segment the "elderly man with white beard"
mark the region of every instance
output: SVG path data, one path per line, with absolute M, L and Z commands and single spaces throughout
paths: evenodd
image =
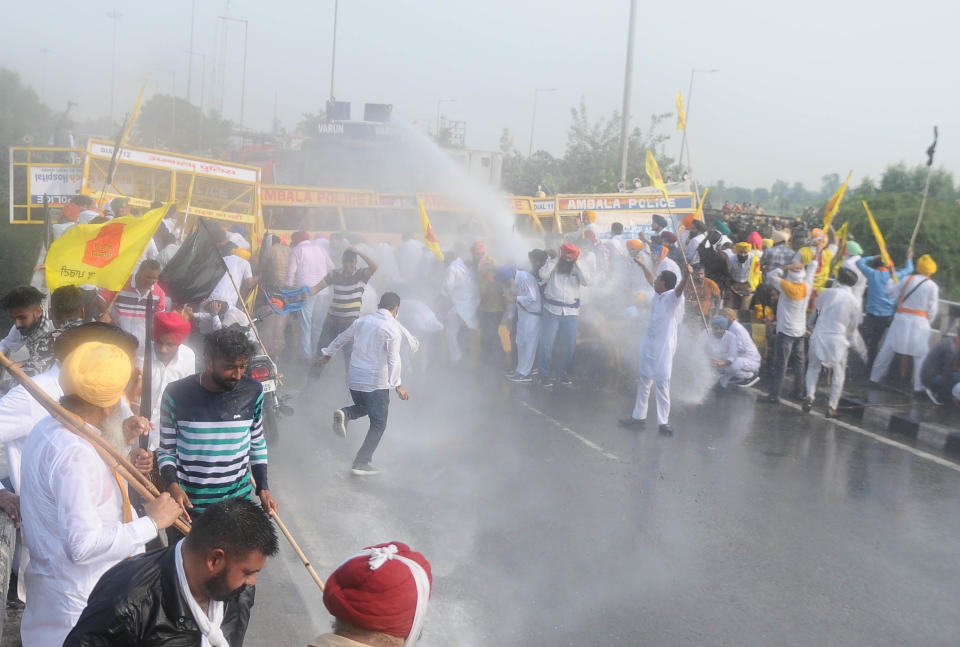
M 810 340 L 808 364 L 806 375 L 806 398 L 802 409 L 808 413 L 813 407 L 821 366 L 829 368 L 833 371 L 826 417 L 831 418 L 837 416 L 837 408 L 844 384 L 849 346 L 856 336 L 861 314 L 861 303 L 852 290 L 859 277 L 854 271 L 846 267 L 841 267 L 838 272 L 837 286 L 826 289 L 815 301 L 816 321 Z
M 164 528 L 174 524 L 182 509 L 167 493 L 145 505 L 146 516 L 138 519 L 130 503 L 126 482 L 111 470 L 88 441 L 68 431 L 57 419 L 48 416 L 31 432 L 25 448 L 21 470 L 23 534 L 32 558 L 26 570 L 27 604 L 20 629 L 24 647 L 60 645 L 78 619 L 96 582 L 107 569 L 132 554 L 137 553 Z M 77 347 L 63 360 L 58 381 L 64 390 L 61 405 L 101 432 L 120 400 L 133 372 L 130 356 L 118 346 L 90 340 Z

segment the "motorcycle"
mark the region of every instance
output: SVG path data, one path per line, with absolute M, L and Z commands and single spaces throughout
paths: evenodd
M 267 354 L 258 354 L 248 360 L 246 374 L 261 383 L 263 390 L 262 425 L 268 445 L 279 443 L 280 435 L 280 419 L 284 416 L 292 416 L 295 410 L 286 403 L 292 396 L 281 393 L 282 383 L 282 377 L 279 373 L 276 363 Z

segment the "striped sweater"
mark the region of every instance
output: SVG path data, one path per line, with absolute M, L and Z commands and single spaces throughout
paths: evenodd
M 188 496 L 197 515 L 213 503 L 227 498 L 248 497 L 253 490 L 248 473 L 248 465 L 260 489 L 267 489 L 267 448 L 262 427 L 263 391 L 260 383 L 245 375 L 233 390 L 220 393 L 207 390 L 199 383 L 199 376 L 190 376 L 167 385 L 162 397 L 160 420 L 160 445 L 156 453 L 161 476 L 165 484 L 178 483 Z

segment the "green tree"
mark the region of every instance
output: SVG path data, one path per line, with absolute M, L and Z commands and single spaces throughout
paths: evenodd
M 835 173 L 831 173 L 823 176 L 822 177 L 821 197 L 826 200 L 832 196 L 840 186 L 841 182 L 839 174 Z
M 144 146 L 182 152 L 193 152 L 208 156 L 217 156 L 229 150 L 229 140 L 234 125 L 220 116 L 218 112 L 212 110 L 205 114 L 197 107 L 183 98 L 157 94 L 146 101 L 137 120 L 134 130 L 133 142 Z

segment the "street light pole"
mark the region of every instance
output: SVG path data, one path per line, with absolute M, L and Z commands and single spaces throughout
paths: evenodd
M 627 53 L 621 123 L 620 177 L 621 188 L 626 186 L 629 140 L 630 107 L 632 82 L 634 51 L 635 29 L 637 1 L 631 0 L 628 34 Z
M 436 138 L 439 143 L 440 136 L 440 118 L 441 104 L 446 103 L 452 103 L 456 101 L 456 99 L 439 99 L 437 102 L 436 129 Z
M 333 23 L 332 54 L 331 59 L 330 86 L 330 101 L 335 101 L 335 74 L 336 52 L 338 17 L 338 10 L 339 0 L 335 0 Z
M 194 51 L 194 41 L 196 4 L 196 0 L 192 0 L 191 20 L 190 33 L 189 51 Z M 191 101 L 192 95 L 192 55 L 188 60 L 187 92 L 187 102 Z
M 244 24 L 244 51 L 242 69 L 241 102 L 240 111 L 240 122 L 239 126 L 240 136 L 240 144 L 242 149 L 244 141 L 244 135 L 243 131 L 244 127 L 245 109 L 245 89 L 247 72 L 248 32 L 248 20 L 235 18 L 227 16 L 219 16 L 220 19 Z
M 201 57 L 201 79 L 200 102 L 199 106 L 201 113 L 203 113 L 205 104 L 205 79 L 206 57 L 205 53 L 198 52 L 191 50 L 184 50 L 188 55 L 188 59 L 192 62 L 193 57 L 197 56 Z
M 720 70 L 714 69 L 691 69 L 690 80 L 686 102 L 685 110 L 687 123 L 689 123 L 689 118 L 692 101 L 692 92 L 694 81 L 694 77 L 697 72 L 706 73 L 715 73 Z M 685 126 L 683 132 L 680 155 L 678 161 L 682 167 L 684 151 L 686 150 L 687 154 L 687 164 L 688 170 L 692 173 L 689 147 L 687 144 L 687 127 Z
M 534 94 L 534 99 L 530 133 L 528 152 L 528 157 L 532 156 L 535 127 L 535 123 L 538 103 L 537 101 L 539 92 L 551 92 L 556 91 L 556 88 L 536 88 Z

